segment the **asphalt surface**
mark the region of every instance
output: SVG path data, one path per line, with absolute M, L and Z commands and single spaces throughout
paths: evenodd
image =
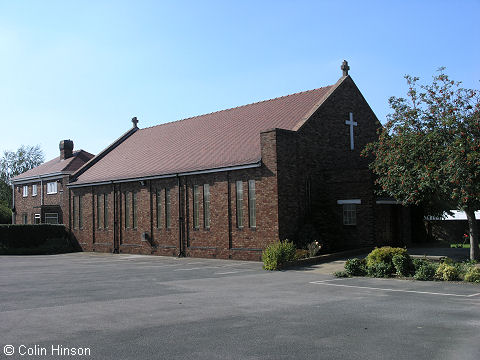
M 480 286 L 471 284 L 361 278 L 337 279 L 325 273 L 328 266 L 314 267 L 278 272 L 268 272 L 261 269 L 261 263 L 187 258 L 77 253 L 51 256 L 0 256 L 0 358 L 10 359 L 77 358 L 105 359 L 463 359 L 480 359 Z M 64 356 L 58 354 L 72 348 L 91 355 Z M 4 355 L 13 349 L 13 356 Z

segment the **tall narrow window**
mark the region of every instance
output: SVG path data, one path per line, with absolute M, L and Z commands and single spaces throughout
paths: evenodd
M 243 182 L 241 181 L 236 181 L 236 213 L 237 227 L 239 228 L 243 228 Z
M 35 184 L 33 185 L 32 186 L 32 196 L 37 196 L 37 185 Z
M 208 229 L 209 227 L 210 229 L 210 193 L 209 184 L 204 184 L 203 187 L 203 201 L 204 221 L 204 227 Z
M 78 229 L 78 198 L 77 196 L 73 196 L 73 227 L 74 229 Z
M 256 205 L 255 184 L 255 180 L 249 180 L 248 183 L 248 196 L 249 218 L 249 224 L 250 228 L 255 228 L 256 226 Z
M 108 227 L 108 194 L 104 194 L 103 198 L 104 202 L 104 219 L 103 217 L 104 222 L 103 224 L 105 229 L 109 228 Z
M 162 201 L 161 190 L 159 189 L 157 189 L 156 194 L 156 217 L 157 227 L 158 229 L 162 228 Z
M 170 189 L 165 189 L 165 225 L 167 229 L 170 228 L 171 223 L 170 218 Z
M 194 185 L 193 188 L 193 225 L 195 229 L 198 229 L 199 227 L 199 187 L 198 185 Z
M 83 228 L 83 222 L 82 205 L 82 195 L 78 196 L 78 228 L 81 229 Z
M 133 228 L 136 229 L 138 224 L 137 209 L 137 191 L 134 191 L 132 194 L 132 207 L 133 211 L 132 215 L 133 221 Z
M 100 230 L 103 226 L 103 221 L 102 217 L 103 213 L 102 204 L 102 196 L 101 194 L 97 194 L 97 226 Z
M 23 215 L 23 224 L 28 224 L 28 216 L 25 212 Z
M 129 192 L 125 192 L 124 194 L 125 204 L 125 211 L 124 209 L 125 217 L 125 229 L 130 228 L 130 211 L 131 205 L 130 207 L 131 199 Z
M 27 197 L 28 195 L 28 186 L 23 186 L 23 197 Z

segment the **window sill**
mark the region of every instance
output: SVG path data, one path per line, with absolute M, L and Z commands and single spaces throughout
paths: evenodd
M 45 194 L 50 195 L 54 195 L 58 193 L 59 192 L 54 192 L 48 193 L 48 192 Z

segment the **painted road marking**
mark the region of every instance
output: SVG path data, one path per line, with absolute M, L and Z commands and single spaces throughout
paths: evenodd
M 220 275 L 231 274 L 244 272 L 251 271 L 253 270 L 246 270 L 240 269 L 242 270 L 233 271 L 223 272 L 218 272 L 213 274 L 218 275 Z
M 480 295 L 480 293 L 471 294 L 469 295 L 455 294 L 447 293 L 429 292 L 425 291 L 405 290 L 400 289 L 382 288 L 364 286 L 360 286 L 340 284 L 334 284 L 330 282 L 340 279 L 333 279 L 331 280 L 327 280 L 310 282 L 310 284 L 322 285 L 342 287 L 355 288 L 362 289 L 375 290 L 395 292 L 416 293 L 421 294 L 436 295 L 445 296 L 466 297 L 468 298 L 478 296 Z

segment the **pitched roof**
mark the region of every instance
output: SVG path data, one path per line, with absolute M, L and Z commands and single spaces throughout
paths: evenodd
M 63 174 L 70 174 L 77 170 L 93 157 L 95 156 L 90 153 L 83 150 L 78 150 L 73 152 L 72 156 L 66 159 L 61 160 L 59 156 L 34 168 L 12 178 L 12 181 L 16 181 L 25 180 L 34 177 L 50 175 L 62 173 Z
M 94 165 L 87 164 L 78 173 L 78 177 L 74 184 L 81 184 L 130 179 L 220 168 L 257 163 L 261 160 L 260 132 L 274 128 L 297 130 L 338 85 L 340 80 L 337 84 L 238 107 L 189 118 L 142 129 L 134 132 L 117 146 L 90 162 Z

